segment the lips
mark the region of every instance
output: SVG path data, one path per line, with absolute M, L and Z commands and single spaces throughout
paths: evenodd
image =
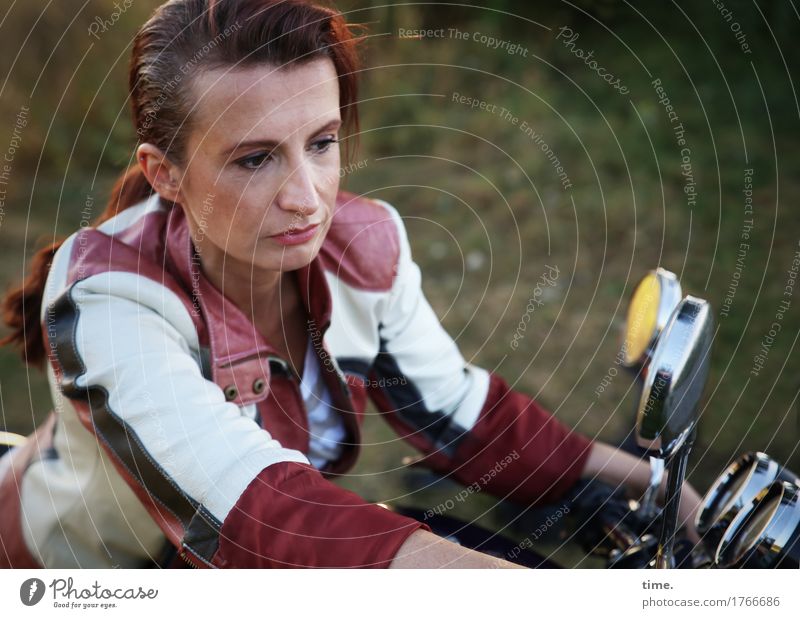
M 299 235 L 307 232 L 317 227 L 320 224 L 311 224 L 303 228 L 294 227 L 270 236 L 271 237 L 283 236 L 288 235 Z
M 283 245 L 294 245 L 303 243 L 313 238 L 319 228 L 319 224 L 312 224 L 303 228 L 292 228 L 268 237 L 269 238 Z

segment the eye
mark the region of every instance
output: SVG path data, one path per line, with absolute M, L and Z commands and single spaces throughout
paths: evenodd
M 328 136 L 313 143 L 311 147 L 315 152 L 320 154 L 328 151 L 331 145 L 338 143 L 338 139 L 334 136 Z
M 263 167 L 265 160 L 267 161 L 271 160 L 272 152 L 264 152 L 258 154 L 246 157 L 237 161 L 237 165 L 245 169 L 254 170 Z

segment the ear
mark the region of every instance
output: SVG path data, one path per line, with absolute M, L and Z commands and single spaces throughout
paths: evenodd
M 165 199 L 177 203 L 182 203 L 182 198 L 179 181 L 183 172 L 173 163 L 169 160 L 159 148 L 149 143 L 143 143 L 137 149 L 137 161 L 151 186 Z

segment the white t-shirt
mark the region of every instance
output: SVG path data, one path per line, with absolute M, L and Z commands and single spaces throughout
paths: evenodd
M 341 454 L 344 447 L 342 442 L 346 437 L 344 422 L 340 414 L 332 408 L 330 394 L 320 374 L 320 363 L 310 338 L 309 338 L 300 387 L 301 393 L 307 413 L 309 432 L 309 449 L 308 458 L 311 464 L 318 469 L 323 468 L 329 461 L 337 459 Z

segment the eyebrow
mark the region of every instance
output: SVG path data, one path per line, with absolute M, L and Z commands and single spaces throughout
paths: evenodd
M 265 147 L 271 149 L 277 148 L 282 140 L 262 139 L 256 139 L 240 142 L 228 148 L 222 152 L 222 156 L 229 157 L 234 153 L 242 149 L 254 147 Z M 316 135 L 323 132 L 339 128 L 342 123 L 341 119 L 337 118 L 328 122 L 324 125 L 311 133 L 311 135 Z

